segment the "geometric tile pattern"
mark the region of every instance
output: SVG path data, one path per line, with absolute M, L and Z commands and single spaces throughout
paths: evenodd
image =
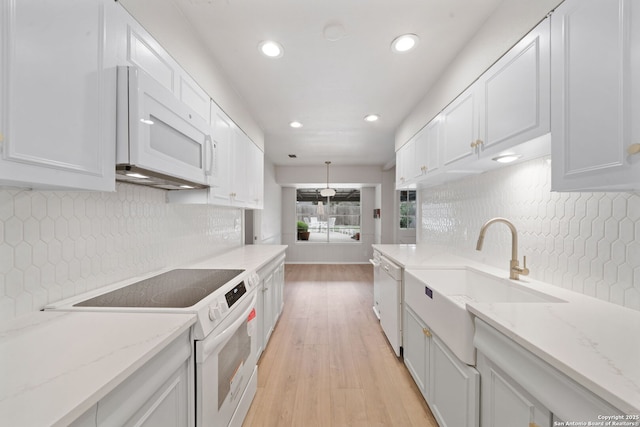
M 118 182 L 116 192 L 77 192 L 35 191 L 0 188 L 0 321 L 41 309 L 44 305 L 137 275 L 218 254 L 241 245 L 242 210 L 200 205 L 166 204 L 166 191 Z
M 531 161 L 425 189 L 419 191 L 419 216 L 420 226 L 417 231 L 417 242 L 443 244 L 468 257 L 507 270 L 511 252 L 510 231 L 502 224 L 494 224 L 487 232 L 482 252 L 474 250 L 479 231 L 485 220 L 500 216 L 512 220 L 518 231 L 520 264 L 523 255 L 527 255 L 527 265 L 533 278 L 640 311 L 640 194 L 625 192 L 601 192 L 559 193 L 550 191 L 550 165 L 547 159 L 537 159 Z

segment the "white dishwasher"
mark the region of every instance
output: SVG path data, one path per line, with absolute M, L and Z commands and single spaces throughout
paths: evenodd
M 401 320 L 402 312 L 401 308 L 402 296 L 402 268 L 398 266 L 384 256 L 380 256 L 380 263 L 379 274 L 374 279 L 377 283 L 379 291 L 379 297 L 378 306 L 381 326 L 396 355 L 399 357 L 402 344 L 402 333 Z

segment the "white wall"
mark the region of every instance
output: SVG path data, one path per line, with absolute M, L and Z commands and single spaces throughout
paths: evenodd
M 396 218 L 397 203 L 395 187 L 395 168 L 391 168 L 391 169 L 383 171 L 382 180 L 383 181 L 382 188 L 381 220 L 382 224 L 381 237 L 381 244 L 391 244 L 395 243 L 394 230 L 397 225 Z
M 374 241 L 375 228 L 373 216 L 373 209 L 375 205 L 375 187 L 365 187 L 361 189 L 361 228 L 360 241 L 341 243 L 315 243 L 306 241 L 302 242 L 297 242 L 296 215 L 296 189 L 292 187 L 283 187 L 282 192 L 282 244 L 289 245 L 286 253 L 287 263 L 333 264 L 350 263 L 367 263 L 372 256 L 372 245 Z
M 282 224 L 282 190 L 279 184 L 276 183 L 275 176 L 275 168 L 274 164 L 265 158 L 264 175 L 264 207 L 261 213 L 261 244 L 281 244 Z
M 330 165 L 329 170 L 329 179 L 330 183 L 352 184 L 373 185 L 382 184 L 382 168 L 379 166 L 344 166 Z M 320 166 L 276 166 L 276 182 L 281 185 L 286 186 L 294 186 L 298 184 L 326 184 L 327 178 L 327 169 L 325 164 Z
M 494 224 L 488 229 L 482 252 L 474 251 L 481 224 L 491 218 L 499 216 L 509 218 L 518 229 L 520 262 L 525 254 L 531 277 L 640 311 L 640 193 L 559 193 L 550 191 L 550 165 L 543 159 L 538 159 L 447 184 L 422 190 L 419 195 L 420 215 L 418 243 L 431 243 L 447 245 L 453 252 L 508 270 L 511 253 L 510 234 L 507 227 L 501 224 Z
M 420 102 L 397 129 L 395 138 L 396 150 L 403 145 L 425 125 L 470 85 L 485 71 L 525 35 L 553 9 L 563 0 L 504 0 L 496 9 L 474 37 L 457 56 Z
M 252 140 L 257 145 L 264 149 L 264 133 L 252 116 L 244 101 L 230 83 L 228 78 L 219 67 L 182 13 L 172 0 L 118 0 L 129 12 L 169 53 L 209 95 L 222 109 Z
M 166 203 L 166 191 L 128 184 L 118 183 L 116 192 L 50 192 L 0 189 L 0 321 L 42 309 L 44 305 L 135 276 L 220 254 L 242 244 L 242 213 L 240 209 L 220 208 L 203 205 L 175 205 Z

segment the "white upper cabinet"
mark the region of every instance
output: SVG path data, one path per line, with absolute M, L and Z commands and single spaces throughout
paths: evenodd
M 442 118 L 439 115 L 427 125 L 418 135 L 415 141 L 415 164 L 416 176 L 420 177 L 435 173 L 439 170 L 441 163 L 440 155 L 441 143 L 440 138 Z
M 492 158 L 502 154 L 517 154 L 529 159 L 549 154 L 548 139 L 537 139 L 550 132 L 550 20 L 545 19 L 502 57 L 469 88 L 443 111 L 444 164 L 449 172 L 481 172 L 499 166 Z
M 596 190 L 594 191 L 640 190 L 640 89 L 640 4 L 632 0 L 567 0 L 556 9 L 552 16 L 551 42 L 552 46 L 552 189 L 558 191 Z
M 264 162 L 263 153 L 240 128 L 235 126 L 233 144 L 234 170 L 231 175 L 232 181 L 232 196 L 231 200 L 233 205 L 249 208 L 262 208 Z
M 415 156 L 415 138 L 413 138 L 397 151 L 396 160 L 396 188 L 398 189 L 411 187 L 414 182 Z
M 443 161 L 445 166 L 451 167 L 451 165 L 462 161 L 466 159 L 472 159 L 476 157 L 475 145 L 478 138 L 479 124 L 479 110 L 480 102 L 477 100 L 481 93 L 477 90 L 477 86 L 472 86 L 464 92 L 442 111 L 443 153 Z
M 118 21 L 119 55 L 119 65 L 132 65 L 141 69 L 170 91 L 180 100 L 193 110 L 202 118 L 209 121 L 210 115 L 210 97 L 166 51 L 137 21 L 121 7 Z
M 397 152 L 396 167 L 396 189 L 415 188 L 416 184 L 428 176 L 432 176 L 437 172 L 439 172 L 442 161 L 440 157 L 441 145 L 441 128 L 442 118 L 439 116 L 422 129 L 406 144 Z
M 232 190 L 231 189 L 232 182 L 231 175 L 234 170 L 234 166 L 232 162 L 234 161 L 232 141 L 232 136 L 234 124 L 218 106 L 212 103 L 211 110 L 211 120 L 214 131 L 214 148 L 215 152 L 210 195 L 211 203 L 217 203 L 228 204 L 230 200 Z
M 398 177 L 416 176 L 412 184 L 431 185 L 496 168 L 501 164 L 492 159 L 503 154 L 516 154 L 522 160 L 548 155 L 550 151 L 549 133 L 550 128 L 550 25 L 548 19 L 543 21 L 502 57 L 475 82 L 453 101 L 417 135 L 413 156 L 398 150 L 397 167 L 403 168 Z M 414 176 L 405 170 L 414 167 Z M 402 161 L 404 155 L 408 160 Z
M 173 191 L 168 194 L 169 202 L 195 204 L 206 204 L 254 209 L 262 209 L 264 202 L 263 198 L 264 188 L 264 153 L 250 139 L 215 103 L 211 100 L 211 119 L 213 150 L 211 158 L 209 181 L 210 188 L 202 190 Z
M 477 84 L 482 92 L 479 98 L 482 102 L 479 140 L 475 147 L 481 157 L 497 154 L 507 146 L 512 146 L 532 140 L 550 131 L 550 26 L 549 19 L 545 19 L 486 72 L 482 76 Z
M 120 7 L 112 1 L 100 0 L 43 2 L 31 0 L 1 2 L 0 7 L 0 27 L 3 33 L 0 50 L 0 184 L 46 189 L 115 190 L 115 120 L 116 76 L 110 25 L 115 8 Z

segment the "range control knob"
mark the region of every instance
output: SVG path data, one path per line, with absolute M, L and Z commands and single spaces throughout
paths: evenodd
M 209 316 L 210 320 L 214 321 L 220 318 L 222 314 L 222 309 L 219 302 L 215 302 L 217 303 L 211 305 L 209 309 Z

